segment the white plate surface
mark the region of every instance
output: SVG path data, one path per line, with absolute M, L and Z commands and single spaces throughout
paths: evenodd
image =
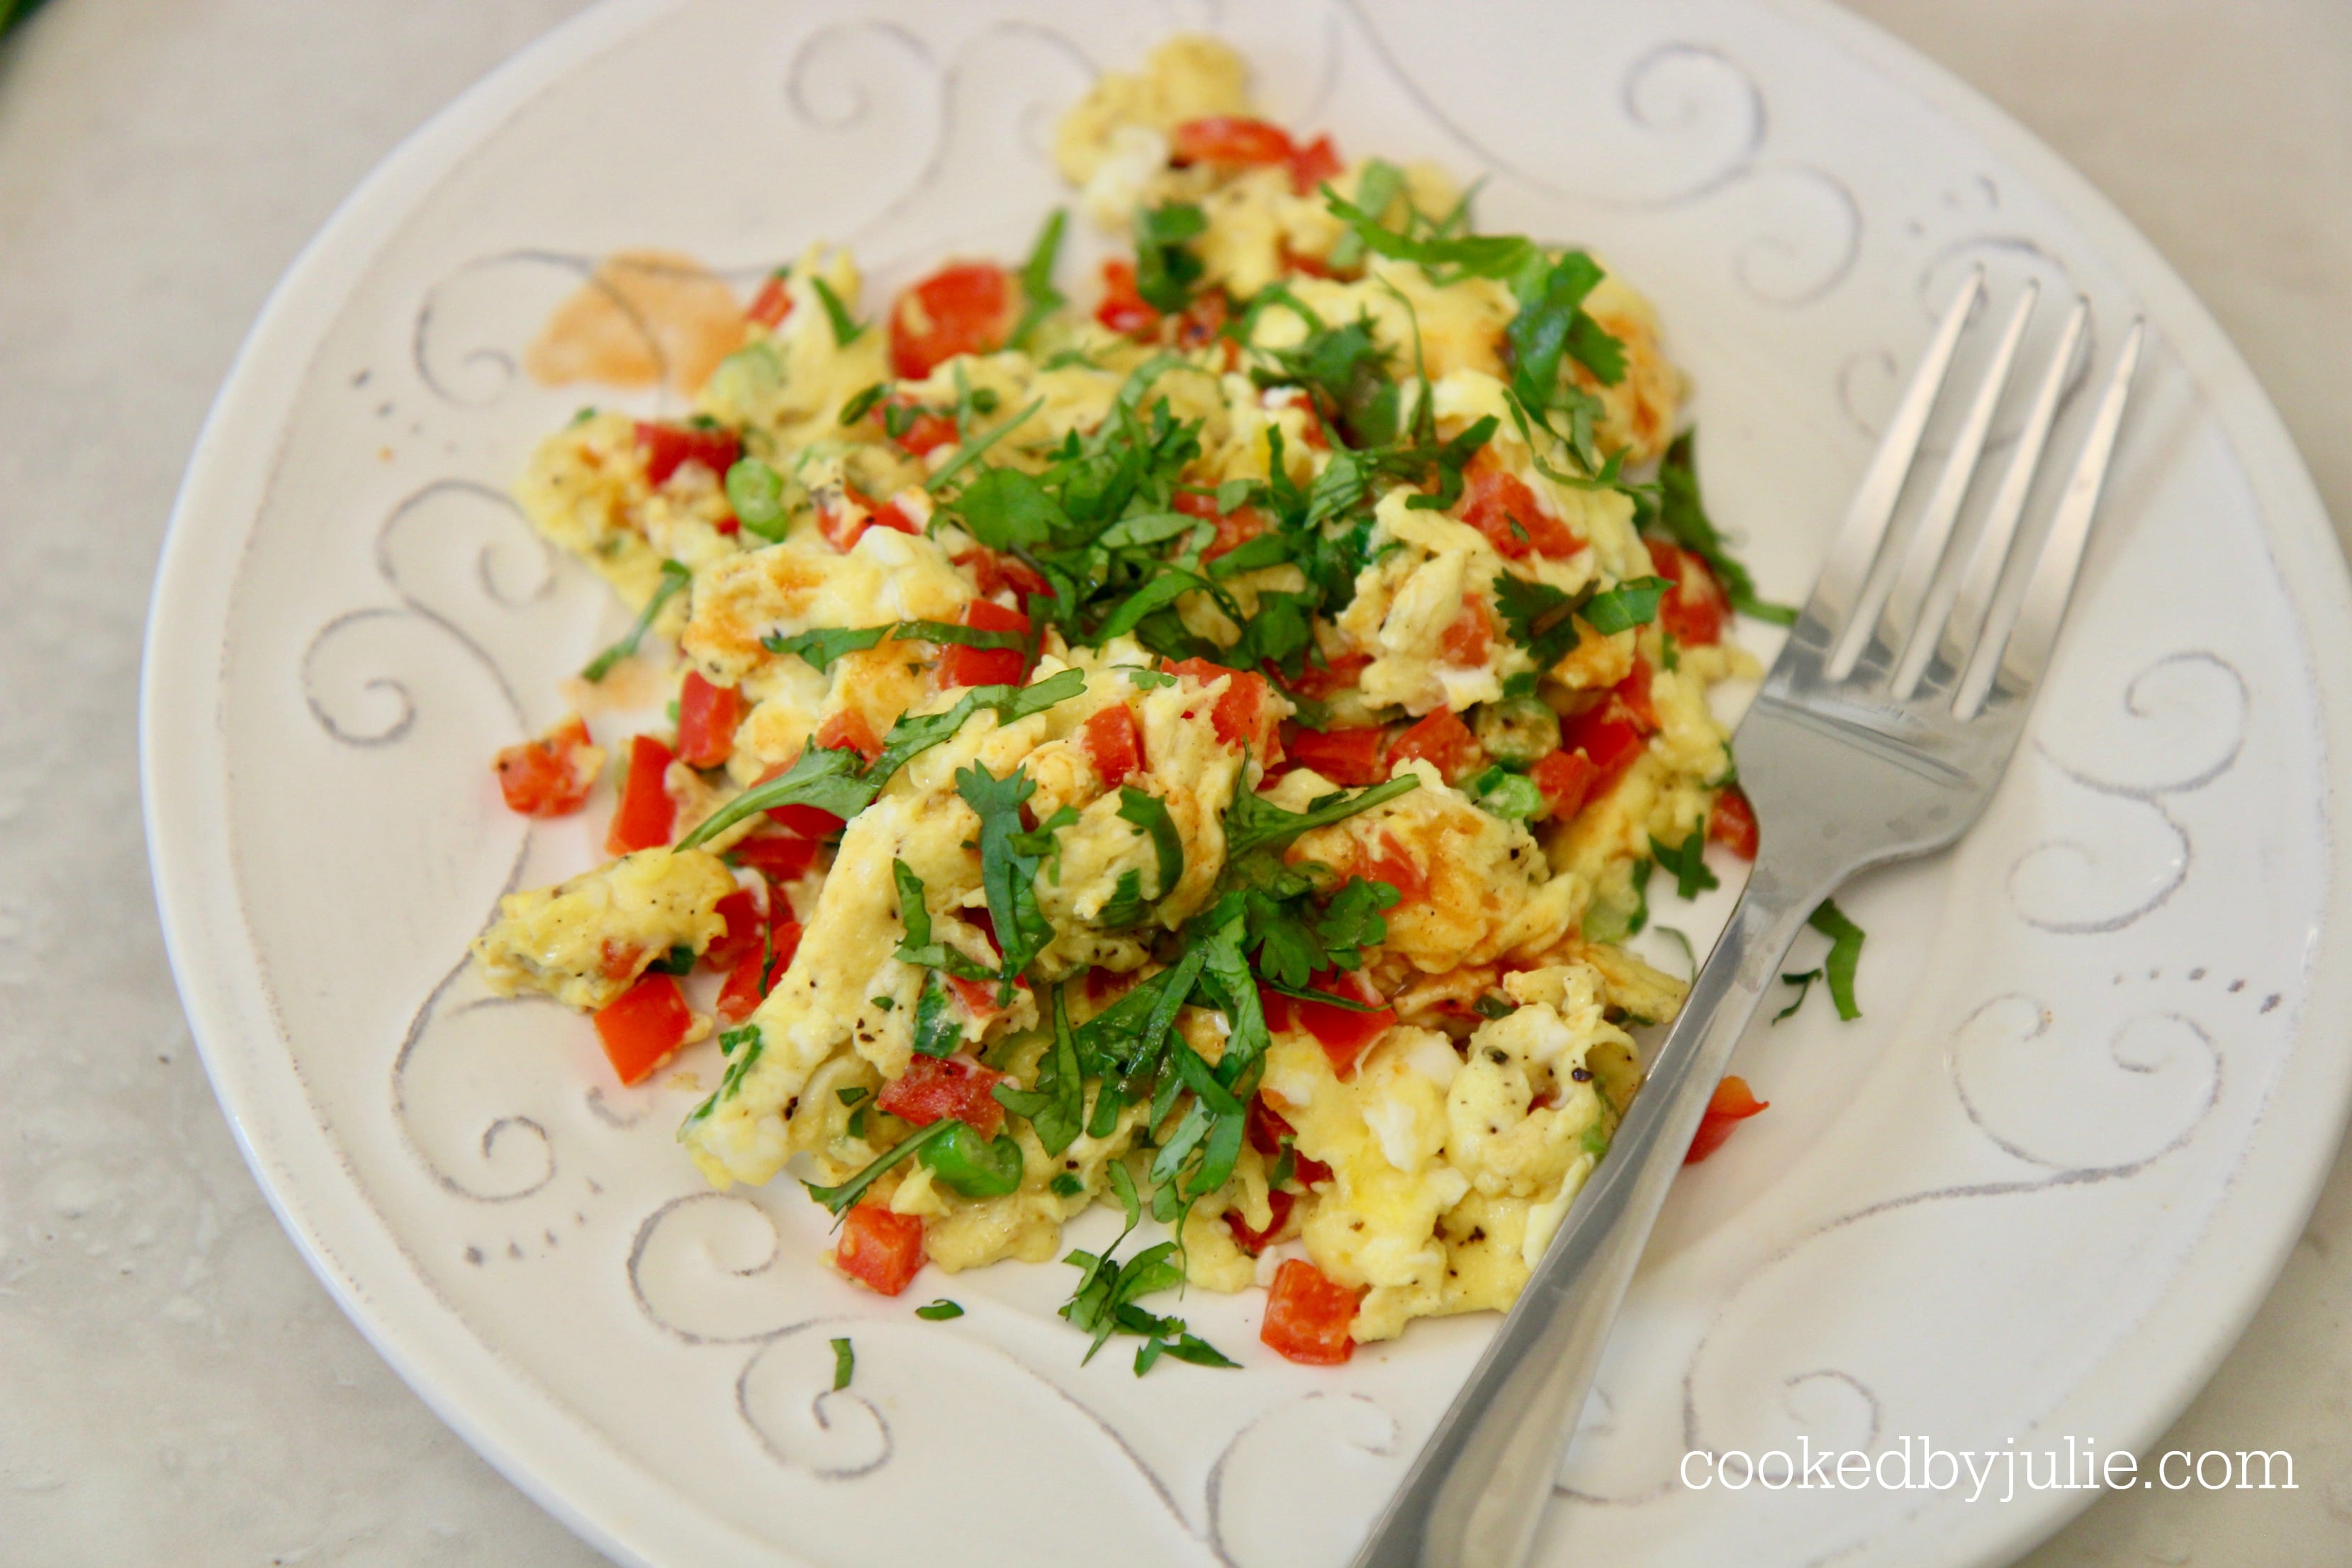
M 651 1563 L 1066 1563 L 1338 1564 L 1486 1337 L 1492 1319 L 1425 1324 L 1332 1372 L 1287 1366 L 1255 1345 L 1255 1303 L 1193 1296 L 1185 1310 L 1247 1371 L 1078 1369 L 1061 1266 L 1003 1266 L 947 1284 L 969 1315 L 940 1325 L 851 1288 L 819 1266 L 820 1214 L 796 1189 L 709 1195 L 671 1142 L 680 1094 L 612 1089 L 586 1028 L 551 1006 L 488 1001 L 456 961 L 499 893 L 589 863 L 586 824 L 531 828 L 499 808 L 484 759 L 555 716 L 555 683 L 615 619 L 599 584 L 542 549 L 502 497 L 531 441 L 583 399 L 518 375 L 520 347 L 594 256 L 629 246 L 680 247 L 746 280 L 818 237 L 851 240 L 887 288 L 947 250 L 1015 254 L 1058 190 L 1041 149 L 1052 116 L 1088 79 L 1180 25 L 1223 30 L 1254 60 L 1271 111 L 1342 144 L 1487 174 L 1481 222 L 1591 244 L 1654 297 L 1695 391 L 1709 495 L 1778 597 L 1800 596 L 1934 306 L 1978 262 L 2005 297 L 2029 277 L 2094 302 L 2095 374 L 2137 312 L 2154 328 L 2099 537 L 2033 730 L 1985 821 L 1956 853 L 1857 885 L 1843 901 L 1868 929 L 1862 1023 L 1840 1028 L 1821 1006 L 1748 1038 L 1738 1066 L 1775 1104 L 1675 1193 L 1548 1526 L 1543 1562 L 1959 1564 L 2012 1556 L 2092 1495 L 2042 1491 L 2004 1505 L 1927 1490 L 1697 1491 L 1676 1480 L 1685 1450 L 1938 1447 L 2145 1444 L 2207 1378 L 2270 1283 L 2329 1165 L 2351 1085 L 2341 824 L 2352 596 L 2315 497 L 2272 410 L 2215 326 L 2146 243 L 2052 155 L 1955 82 L 1845 16 L 1809 4 L 1116 6 L 1079 0 L 886 0 L 881 4 L 614 1 L 546 39 L 452 106 L 355 193 L 287 277 L 244 351 L 200 443 L 168 541 L 149 638 L 143 721 L 149 832 L 175 970 L 218 1093 L 273 1204 L 338 1299 L 415 1387 L 512 1478 L 617 1559 Z M 855 1387 L 824 1394 L 840 1333 L 859 1350 Z

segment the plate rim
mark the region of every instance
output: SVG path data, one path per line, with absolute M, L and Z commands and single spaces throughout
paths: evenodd
M 232 363 L 195 440 L 156 563 L 142 657 L 139 728 L 142 805 L 152 882 L 172 973 L 216 1100 L 272 1211 L 339 1307 L 410 1388 L 496 1469 L 592 1546 L 622 1563 L 806 1563 L 788 1543 L 759 1540 L 694 1506 L 578 1421 L 528 1373 L 497 1353 L 415 1268 L 379 1213 L 365 1201 L 283 1058 L 268 1060 L 283 1030 L 251 951 L 226 837 L 227 763 L 219 721 L 220 661 L 172 657 L 225 624 L 251 523 L 235 549 L 204 531 L 209 515 L 253 518 L 274 477 L 296 382 L 357 279 L 446 174 L 536 93 L 688 0 L 601 0 L 528 44 L 408 133 L 341 200 L 275 284 Z M 2297 613 L 2321 719 L 2316 738 L 2326 805 L 2352 795 L 2352 575 L 2309 472 L 2263 386 L 2209 310 L 2162 255 L 2088 178 L 1982 93 L 1910 45 L 1828 0 L 1771 0 L 1769 10 L 1849 54 L 1982 142 L 2045 194 L 2137 294 L 2191 376 L 2245 476 L 2283 590 Z M 2100 1408 L 2118 1447 L 2140 1451 L 2173 1424 L 2233 1349 L 2273 1288 L 2331 1173 L 2352 1101 L 2352 1029 L 2325 1030 L 2352 1002 L 2351 926 L 2336 894 L 2352 880 L 2352 837 L 2336 831 L 2327 844 L 2328 887 L 2289 1048 L 2239 1166 L 2170 1287 L 2040 1424 L 2049 1428 L 2079 1406 Z M 2036 1545 L 2101 1494 L 2038 1492 L 2026 1502 L 1949 1519 L 1938 1550 L 1951 1565 L 2003 1563 Z M 2159 1383 L 2121 1372 L 2163 1346 L 2176 1371 Z

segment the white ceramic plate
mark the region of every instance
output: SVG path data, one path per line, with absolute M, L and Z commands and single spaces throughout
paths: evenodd
M 1061 0 L 614 3 L 550 37 L 440 115 L 362 185 L 287 276 L 205 430 L 169 538 L 150 632 L 143 719 L 149 830 L 174 967 L 219 1094 L 260 1181 L 329 1288 L 415 1387 L 520 1484 L 616 1558 L 663 1564 L 915 1563 L 1338 1563 L 1491 1330 L 1491 1319 L 1426 1324 L 1333 1372 L 1287 1366 L 1255 1345 L 1254 1301 L 1192 1298 L 1185 1309 L 1246 1371 L 1079 1369 L 1062 1266 L 1003 1266 L 884 1302 L 817 1266 L 824 1227 L 797 1186 L 712 1196 L 673 1147 L 677 1090 L 615 1091 L 582 1023 L 550 1005 L 487 1001 L 457 961 L 500 891 L 588 864 L 589 826 L 530 826 L 499 808 L 485 759 L 554 716 L 556 682 L 617 619 L 587 573 L 544 552 L 500 497 L 533 439 L 583 400 L 518 376 L 519 347 L 593 257 L 626 246 L 682 247 L 746 279 L 818 237 L 852 240 L 888 287 L 948 249 L 1015 254 L 1057 189 L 1039 149 L 1059 106 L 1173 26 L 1225 30 L 1255 63 L 1272 111 L 1343 145 L 1487 173 L 1483 224 L 1591 243 L 1655 298 L 1695 388 L 1707 487 L 1777 595 L 1800 596 L 1933 307 L 1979 261 L 2005 296 L 2029 276 L 2094 301 L 2096 370 L 2135 311 L 2155 328 L 2099 536 L 2032 732 L 1985 822 L 1956 854 L 1854 887 L 1844 902 L 1868 928 L 1861 1024 L 1837 1027 L 1821 1005 L 1749 1038 L 1738 1067 L 1775 1103 L 1676 1193 L 1623 1319 L 1592 1422 L 1563 1473 L 1543 1562 L 1965 1564 L 2016 1553 L 2092 1495 L 2037 1492 L 2006 1504 L 1929 1491 L 1696 1491 L 1676 1480 L 1685 1450 L 2023 1447 L 2145 1444 L 2208 1377 L 2269 1284 L 2326 1170 L 2347 1102 L 2347 928 L 2338 914 L 2352 600 L 2315 494 L 2263 395 L 2203 311 L 2143 241 L 2056 159 L 1953 81 L 1847 17 L 1810 4 L 1404 8 L 1310 0 L 1203 12 Z M 857 1344 L 854 1388 L 826 1391 L 835 1334 Z M 946 1288 L 970 1312 L 933 1325 L 908 1309 Z

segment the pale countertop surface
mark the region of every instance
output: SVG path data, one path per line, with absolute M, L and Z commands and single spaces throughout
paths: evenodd
M 0 47 L 0 1564 L 464 1565 L 535 1568 L 599 1560 L 469 1451 L 390 1373 L 310 1275 L 247 1173 L 203 1075 L 167 970 L 149 889 L 134 763 L 137 666 L 151 572 L 178 478 L 215 389 L 275 279 L 348 189 L 405 133 L 492 66 L 577 8 L 578 0 L 54 0 Z M 2352 522 L 2352 447 L 2338 433 L 2352 391 L 2352 16 L 2341 0 L 1862 0 L 1859 8 L 1990 94 L 2105 190 L 2201 294 L 2278 403 L 2343 533 Z M 2317 1213 L 2249 1333 L 2161 1447 L 2291 1450 L 2296 1492 L 2132 1492 L 2103 1500 L 2031 1559 L 2033 1565 L 2352 1563 L 2352 1162 L 2340 1162 Z

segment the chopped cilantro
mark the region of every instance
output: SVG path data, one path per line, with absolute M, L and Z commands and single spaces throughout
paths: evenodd
M 1731 556 L 1706 513 L 1700 496 L 1695 459 L 1695 431 L 1685 431 L 1670 445 L 1659 470 L 1659 495 L 1654 510 L 1654 521 L 1678 546 L 1700 557 L 1723 586 L 1733 607 L 1739 612 L 1778 625 L 1793 625 L 1798 613 L 1794 607 L 1765 602 L 1759 595 L 1752 577 L 1744 565 Z
M 863 324 L 856 322 L 836 293 L 824 279 L 812 275 L 809 281 L 826 314 L 836 345 L 846 348 L 866 330 Z
M 1580 638 L 1570 595 L 1554 586 L 1504 572 L 1494 579 L 1496 605 L 1511 639 L 1526 648 L 1540 670 L 1549 669 L 1576 646 Z
M 843 426 L 853 426 L 867 416 L 889 393 L 888 382 L 877 382 L 864 388 L 845 403 L 838 417 L 838 424 Z
M 1654 835 L 1649 840 L 1656 865 L 1675 874 L 1678 896 L 1686 900 L 1695 898 L 1699 892 L 1719 887 L 1719 879 L 1704 861 L 1706 834 L 1694 829 L 1676 846 L 1670 847 L 1660 843 Z
M 793 635 L 772 634 L 762 639 L 762 646 L 773 654 L 796 656 L 820 672 L 826 670 L 832 663 L 849 653 L 866 651 L 877 646 L 893 632 L 890 625 L 862 628 L 842 627 L 819 627 Z
M 1824 976 L 1824 968 L 1818 966 L 1811 970 L 1794 973 L 1783 973 L 1780 976 L 1782 983 L 1798 988 L 1796 996 L 1773 1016 L 1772 1023 L 1776 1024 L 1796 1013 L 1809 995 L 1811 985 Z
M 1006 342 L 1009 349 L 1024 350 L 1035 328 L 1067 300 L 1053 285 L 1053 274 L 1066 223 L 1066 210 L 1057 207 L 1047 217 L 1018 277 L 1025 302 L 1024 311 Z
M 1185 859 L 1181 840 L 1164 803 L 1158 797 L 1129 786 L 1121 786 L 1118 817 L 1146 833 L 1153 844 L 1159 878 L 1153 898 L 1163 899 L 1171 894 L 1183 874 Z
M 832 1391 L 839 1392 L 850 1386 L 855 1368 L 855 1354 L 851 1339 L 842 1337 L 830 1340 L 835 1358 L 835 1371 Z
M 1859 957 L 1866 933 L 1842 912 L 1832 900 L 1824 900 L 1808 920 L 1814 929 L 1832 938 L 1832 944 L 1823 963 L 1824 976 L 1833 1003 L 1842 1020 L 1852 1021 L 1861 1016 L 1854 988 Z
M 1139 295 L 1152 307 L 1169 315 L 1182 311 L 1190 301 L 1191 290 L 1203 271 L 1203 261 L 1184 243 L 1204 234 L 1209 224 L 1201 207 L 1192 203 L 1173 203 L 1155 208 L 1138 208 L 1132 225 L 1137 251 L 1136 285 Z
M 964 1315 L 964 1309 L 951 1300 L 941 1298 L 915 1310 L 915 1314 L 918 1318 L 931 1321 L 950 1321 Z
M 660 566 L 660 583 L 627 632 L 582 669 L 582 677 L 592 683 L 600 682 L 620 660 L 635 654 L 642 640 L 670 599 L 691 584 L 691 574 L 688 568 L 674 560 L 665 560 Z
M 803 1181 L 803 1184 L 813 1197 L 837 1217 L 846 1212 L 888 1169 L 919 1153 L 929 1142 L 946 1135 L 950 1129 L 960 1124 L 949 1118 L 920 1128 L 843 1183 L 829 1187 Z
M 859 777 L 857 752 L 850 749 L 810 745 L 784 773 L 738 795 L 679 840 L 678 849 L 697 848 L 747 817 L 776 806 L 793 804 L 812 805 L 845 818 L 863 809 L 878 787 L 878 780 L 871 785 Z
M 1662 577 L 1646 576 L 1629 580 L 1589 598 L 1580 613 L 1599 633 L 1612 635 L 1654 621 L 1664 592 L 1673 585 Z
M 950 993 L 938 970 L 927 973 L 917 1003 L 912 1027 L 911 1047 L 916 1054 L 940 1058 L 950 1056 L 963 1042 L 962 1022 Z

